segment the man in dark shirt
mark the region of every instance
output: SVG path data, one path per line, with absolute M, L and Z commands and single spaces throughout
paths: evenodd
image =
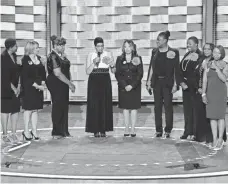
M 178 89 L 180 82 L 179 54 L 179 51 L 168 46 L 168 40 L 171 32 L 167 31 L 166 32 L 162 32 L 158 35 L 157 42 L 158 48 L 153 49 L 148 73 L 147 82 L 147 89 L 151 95 L 153 89 L 155 105 L 154 109 L 155 115 L 156 132 L 155 137 L 162 137 L 163 132 L 162 121 L 162 112 L 163 100 L 164 102 L 166 122 L 166 126 L 164 130 L 165 132 L 165 138 L 169 138 L 173 127 L 173 108 L 172 101 L 173 95 Z

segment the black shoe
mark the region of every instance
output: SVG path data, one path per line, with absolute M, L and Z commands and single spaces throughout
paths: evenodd
M 124 137 L 126 137 L 130 136 L 130 134 L 124 134 Z
M 97 133 L 94 133 L 94 137 L 97 137 L 95 138 L 100 137 L 99 132 L 95 132 Z
M 170 133 L 166 132 L 165 131 L 164 137 L 166 138 L 170 138 Z
M 162 133 L 160 132 L 156 132 L 155 135 L 155 137 L 162 137 Z
M 41 139 L 39 137 L 35 137 L 32 131 L 30 131 L 30 132 L 32 136 L 32 138 L 35 138 L 33 139 L 37 141 Z
M 27 141 L 32 140 L 32 138 L 27 138 L 24 133 L 24 131 L 22 132 L 23 140 L 25 139 Z
M 183 134 L 180 138 L 181 139 L 187 139 L 188 135 Z
M 131 137 L 136 137 L 136 136 L 135 132 L 134 134 L 131 134 Z

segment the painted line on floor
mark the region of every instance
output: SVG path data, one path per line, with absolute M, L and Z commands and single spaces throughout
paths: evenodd
M 184 174 L 162 175 L 142 176 L 79 176 L 65 175 L 61 175 L 41 174 L 37 174 L 25 173 L 21 173 L 15 172 L 17 173 L 7 172 L 0 172 L 2 176 L 6 176 L 23 177 L 43 178 L 54 179 L 80 179 L 89 180 L 87 179 L 94 180 L 139 180 L 158 179 L 179 179 L 196 178 L 209 177 L 228 176 L 228 171 L 221 171 L 219 172 L 202 173 L 190 174 Z

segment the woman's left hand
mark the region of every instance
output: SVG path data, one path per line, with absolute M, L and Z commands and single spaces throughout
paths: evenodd
M 202 94 L 202 88 L 199 88 L 198 91 L 199 94 Z
M 131 85 L 127 85 L 125 88 L 127 92 L 131 91 L 133 87 Z

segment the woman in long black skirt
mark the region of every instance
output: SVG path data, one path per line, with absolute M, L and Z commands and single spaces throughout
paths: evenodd
M 52 137 L 58 139 L 64 137 L 71 137 L 68 130 L 68 114 L 69 92 L 69 87 L 72 92 L 76 91 L 75 90 L 75 86 L 74 85 L 70 80 L 70 61 L 66 58 L 64 53 L 66 41 L 64 38 L 60 38 L 55 36 L 52 36 L 51 38 L 53 46 L 53 50 L 51 52 L 48 57 L 47 64 L 48 74 L 49 74 L 47 78 L 47 86 L 51 94 L 52 102 L 52 120 L 53 124 Z
M 86 129 L 84 130 L 87 132 L 94 133 L 94 137 L 107 137 L 105 132 L 109 131 L 113 131 L 113 118 L 112 95 L 112 89 L 110 76 L 109 71 L 110 67 L 112 72 L 115 72 L 115 68 L 112 55 L 110 52 L 104 51 L 104 42 L 102 38 L 96 37 L 94 41 L 96 51 L 89 54 L 87 59 L 86 66 L 86 72 L 89 76 L 88 82 L 87 101 Z

